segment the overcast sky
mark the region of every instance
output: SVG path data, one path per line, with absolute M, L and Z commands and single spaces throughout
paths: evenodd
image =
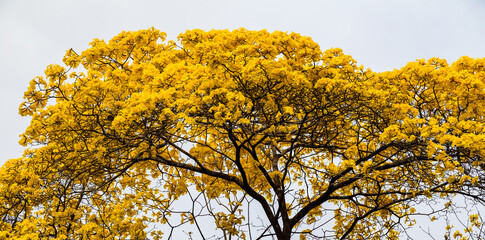
M 261 29 L 291 31 L 312 37 L 322 48 L 339 47 L 352 56 L 361 64 L 375 71 L 384 71 L 402 67 L 408 62 L 423 58 L 440 57 L 452 62 L 464 55 L 472 57 L 485 57 L 485 0 L 479 0 L 373 0 L 295 1 L 273 0 L 205 0 L 201 1 L 191 0 L 153 1 L 93 0 L 0 0 L 0 80 L 1 84 L 0 105 L 0 166 L 8 159 L 21 156 L 22 149 L 17 142 L 29 119 L 18 117 L 18 107 L 30 80 L 34 77 L 41 74 L 49 63 L 60 63 L 66 50 L 72 48 L 81 53 L 93 38 L 109 39 L 123 30 L 135 30 L 153 27 L 167 32 L 169 40 L 188 29 L 234 29 L 242 27 L 253 30 Z

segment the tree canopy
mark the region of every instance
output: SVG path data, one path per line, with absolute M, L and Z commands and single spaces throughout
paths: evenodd
M 70 48 L 63 59 L 64 66 L 54 64 L 47 67 L 45 74 L 32 80 L 19 109 L 20 114 L 32 118 L 19 143 L 27 147 L 22 157 L 10 160 L 0 169 L 0 239 L 153 239 L 170 238 L 181 232 L 194 239 L 370 239 L 397 239 L 416 223 L 415 216 L 426 215 L 432 220 L 449 215 L 462 201 L 453 203 L 452 199 L 462 195 L 464 204 L 484 205 L 485 167 L 485 59 L 461 58 L 449 66 L 445 60 L 436 58 L 411 62 L 401 69 L 377 73 L 358 65 L 354 59 L 337 48 L 321 51 L 317 43 L 296 33 L 238 30 L 191 30 L 179 35 L 178 41 L 166 41 L 166 34 L 154 29 L 132 32 L 123 32 L 108 41 L 96 39 L 80 54 Z M 464 228 L 458 230 L 449 226 L 443 230 L 447 237 L 478 239 L 483 232 L 479 212 L 475 210 L 464 221 Z M 443 208 L 432 208 L 439 199 L 444 201 Z

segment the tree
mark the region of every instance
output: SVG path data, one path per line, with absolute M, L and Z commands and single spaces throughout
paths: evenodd
M 438 58 L 413 62 L 398 70 L 378 74 L 357 65 L 356 61 L 336 47 L 322 52 L 315 42 L 296 33 L 238 30 L 188 31 L 180 35 L 178 42 L 164 40 L 166 34 L 154 29 L 124 32 L 107 42 L 95 38 L 90 48 L 79 54 L 69 49 L 64 58 L 65 67 L 56 64 L 48 66 L 43 77 L 33 78 L 19 109 L 21 115 L 32 117 L 30 125 L 21 136 L 20 145 L 29 146 L 21 158 L 9 160 L 0 171 L 0 239 L 26 238 L 31 239 L 121 239 L 170 238 L 177 229 L 192 226 L 193 230 L 184 232 L 191 238 L 212 238 L 289 239 L 293 237 L 327 239 L 396 239 L 415 223 L 414 216 L 421 214 L 434 218 L 448 215 L 454 208 L 453 197 L 460 196 L 479 205 L 484 204 L 485 112 L 485 59 L 462 58 L 450 65 Z M 482 231 L 479 212 L 470 215 L 465 231 L 452 232 L 450 225 L 446 236 L 480 238 Z M 438 198 L 447 201 L 442 209 L 423 210 L 423 206 L 432 206 Z M 255 209 L 260 209 L 265 219 L 253 217 Z M 206 229 L 207 219 L 212 219 L 215 229 Z

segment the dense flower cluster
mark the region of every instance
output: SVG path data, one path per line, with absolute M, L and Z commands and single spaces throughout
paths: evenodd
M 21 115 L 33 117 L 30 125 L 21 137 L 20 144 L 29 147 L 22 158 L 9 160 L 0 170 L 0 239 L 160 239 L 185 222 L 197 229 L 189 234 L 205 234 L 199 219 L 211 218 L 217 230 L 210 230 L 226 237 L 245 238 L 249 235 L 287 239 L 291 237 L 341 239 L 397 239 L 407 226 L 414 224 L 415 205 L 428 203 L 434 199 L 463 195 L 481 204 L 484 199 L 485 107 L 485 59 L 462 58 L 450 65 L 438 58 L 413 62 L 398 70 L 376 73 L 357 65 L 355 60 L 336 48 L 323 51 L 310 38 L 294 33 L 239 30 L 187 31 L 179 36 L 178 42 L 166 41 L 164 33 L 154 29 L 123 33 L 106 42 L 95 38 L 90 48 L 79 54 L 70 48 L 63 60 L 65 66 L 54 64 L 47 67 L 45 75 L 32 80 L 19 111 Z M 454 234 L 457 238 L 480 234 L 481 226 L 478 215 L 471 215 L 469 228 Z M 257 205 L 264 213 L 266 220 L 256 223 L 245 208 L 248 204 Z M 190 199 L 189 210 L 176 209 L 181 198 Z

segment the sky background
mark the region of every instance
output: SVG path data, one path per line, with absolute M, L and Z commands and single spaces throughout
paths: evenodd
M 123 30 L 136 30 L 154 27 L 167 33 L 169 39 L 176 39 L 177 35 L 189 29 L 236 29 L 241 27 L 253 30 L 261 29 L 291 31 L 309 36 L 321 46 L 322 50 L 333 47 L 342 48 L 346 54 L 352 55 L 357 62 L 374 71 L 384 71 L 402 67 L 408 62 L 423 58 L 437 57 L 446 59 L 450 63 L 465 55 L 472 57 L 485 57 L 485 0 L 392 0 L 336 0 L 332 1 L 238 0 L 176 0 L 168 1 L 78 0 L 0 0 L 0 81 L 1 85 L 0 102 L 0 166 L 8 159 L 21 156 L 23 150 L 18 144 L 19 136 L 27 126 L 29 119 L 18 116 L 18 107 L 31 78 L 42 74 L 46 66 L 52 63 L 61 63 L 66 50 L 72 48 L 78 52 L 85 50 L 93 38 L 109 39 Z

